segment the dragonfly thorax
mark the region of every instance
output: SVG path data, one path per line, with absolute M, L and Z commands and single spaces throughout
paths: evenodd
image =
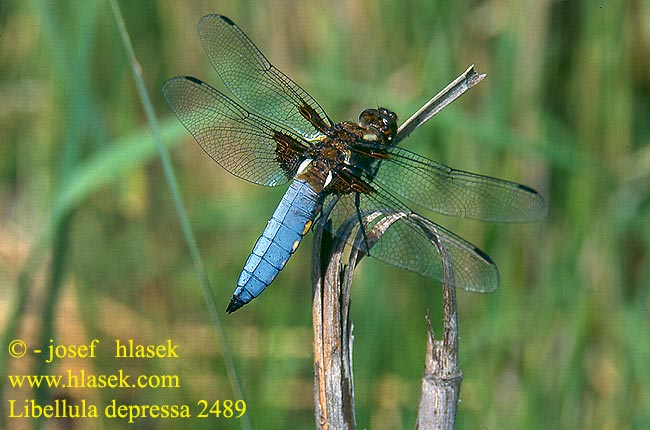
M 375 192 L 372 182 L 379 163 L 389 157 L 389 153 L 396 130 L 396 115 L 388 110 L 382 108 L 378 109 L 369 109 L 361 113 L 359 122 L 345 122 L 337 123 L 324 130 L 324 134 L 320 139 L 312 141 L 312 146 L 306 151 L 304 159 L 295 178 L 305 180 L 318 192 L 325 191 L 334 193 L 343 194 L 358 192 L 367 194 Z

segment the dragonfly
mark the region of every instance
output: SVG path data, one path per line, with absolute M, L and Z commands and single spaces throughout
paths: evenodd
M 233 175 L 256 184 L 273 187 L 291 183 L 249 255 L 226 311 L 232 313 L 258 296 L 272 283 L 315 222 L 368 255 L 435 280 L 443 280 L 441 250 L 421 228 L 420 216 L 404 202 L 446 215 L 496 222 L 528 222 L 542 219 L 547 211 L 546 203 L 539 193 L 525 185 L 451 168 L 396 145 L 420 125 L 398 129 L 396 113 L 382 107 L 363 110 L 356 121 L 333 122 L 318 102 L 288 76 L 272 65 L 243 31 L 227 17 L 213 13 L 201 18 L 198 24 L 199 35 L 210 61 L 232 98 L 193 76 L 179 76 L 163 83 L 163 94 L 174 113 L 206 153 L 218 164 Z M 431 222 L 435 226 L 436 242 L 442 244 L 454 267 L 455 285 L 467 291 L 488 292 L 497 288 L 499 280 L 498 269 L 487 254 L 449 230 Z M 377 222 L 376 214 L 400 214 L 378 240 L 371 243 L 365 235 Z M 352 240 L 350 234 L 342 237 L 341 226 L 352 219 L 356 224 L 362 240 Z M 327 216 L 319 216 L 324 208 L 331 208 Z

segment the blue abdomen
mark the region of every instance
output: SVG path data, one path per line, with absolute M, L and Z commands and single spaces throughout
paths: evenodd
M 259 295 L 275 278 L 297 248 L 310 226 L 319 208 L 321 202 L 319 196 L 307 182 L 300 180 L 294 180 L 280 202 L 262 234 L 259 238 L 246 262 L 227 310 L 228 314 L 233 312 Z

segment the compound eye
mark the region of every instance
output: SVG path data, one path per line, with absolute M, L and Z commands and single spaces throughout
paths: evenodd
M 385 108 L 381 107 L 380 107 L 378 111 L 378 112 L 381 116 L 392 117 L 396 117 L 395 113 Z
M 397 129 L 397 116 L 395 113 L 384 108 L 381 108 L 380 112 L 381 116 L 382 131 L 390 140 L 395 133 L 396 133 Z
M 377 120 L 379 115 L 377 109 L 365 109 L 359 116 L 359 123 L 362 125 L 369 125 L 373 123 Z

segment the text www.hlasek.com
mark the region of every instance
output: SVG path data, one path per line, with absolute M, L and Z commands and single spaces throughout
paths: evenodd
M 56 375 L 7 375 L 12 388 L 20 388 L 24 387 L 37 388 L 41 387 L 46 388 L 133 388 L 139 389 L 162 388 L 179 388 L 180 384 L 178 375 L 155 375 L 157 374 L 147 375 L 143 374 L 136 377 L 124 373 L 122 369 L 113 374 L 101 374 L 97 375 L 89 373 L 82 369 L 78 371 L 67 370 L 64 374 Z

